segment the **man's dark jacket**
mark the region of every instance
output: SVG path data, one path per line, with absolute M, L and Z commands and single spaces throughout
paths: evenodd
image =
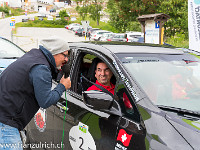
M 39 107 L 39 106 L 34 94 L 34 90 L 33 86 L 29 80 L 29 73 L 32 67 L 40 64 L 45 65 L 51 68 L 52 77 L 56 77 L 56 69 L 48 60 L 41 50 L 37 49 L 33 49 L 27 53 L 23 56 L 7 67 L 0 76 L 0 122 L 9 125 L 13 127 L 18 128 L 18 130 L 22 130 L 29 122 L 33 117 L 36 112 L 38 111 Z

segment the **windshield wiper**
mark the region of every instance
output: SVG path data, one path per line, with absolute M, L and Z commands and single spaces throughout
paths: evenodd
M 190 118 L 194 119 L 198 119 L 199 121 L 200 116 L 200 112 L 196 111 L 189 110 L 175 107 L 161 105 L 157 105 L 159 108 L 165 111 L 173 112 L 178 114 L 180 116 L 186 117 L 192 119 Z

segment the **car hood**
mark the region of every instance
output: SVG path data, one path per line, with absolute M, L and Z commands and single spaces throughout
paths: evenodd
M 0 73 L 6 68 L 13 62 L 17 60 L 15 59 L 0 59 Z
M 167 113 L 166 118 L 169 122 L 177 131 L 181 135 L 182 135 L 187 142 L 195 149 L 199 149 L 200 137 L 200 120 L 192 121 L 184 118 L 180 118 L 180 117 L 174 114 L 168 114 Z

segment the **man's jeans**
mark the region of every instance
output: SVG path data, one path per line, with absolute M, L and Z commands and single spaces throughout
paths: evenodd
M 4 124 L 2 123 L 0 123 L 0 149 L 13 150 L 21 150 L 23 149 L 20 135 L 18 129 Z

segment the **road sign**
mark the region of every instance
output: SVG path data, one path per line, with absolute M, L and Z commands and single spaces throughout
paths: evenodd
M 157 24 L 157 22 L 155 22 L 155 28 L 160 28 L 159 24 L 160 22 L 159 20 Z
M 11 19 L 12 22 L 15 22 L 15 18 L 13 16 Z
M 15 22 L 11 22 L 13 23 L 10 23 L 10 26 L 15 26 Z
M 89 23 L 91 22 L 88 21 L 81 21 L 82 24 L 85 32 L 86 32 L 88 27 L 89 27 Z
M 88 29 L 89 25 L 90 22 L 88 21 L 81 21 L 81 22 L 83 26 L 83 28 L 85 32 L 85 41 L 86 39 L 86 33 Z

